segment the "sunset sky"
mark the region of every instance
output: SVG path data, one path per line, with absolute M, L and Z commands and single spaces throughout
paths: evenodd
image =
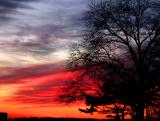
M 63 86 L 64 82 L 71 79 L 75 77 L 75 74 L 69 70 L 65 69 L 65 63 L 68 56 L 69 48 L 72 43 L 78 43 L 81 39 L 81 33 L 84 29 L 84 25 L 81 19 L 83 13 L 87 8 L 88 0 L 0 0 L 0 69 L 0 112 L 8 112 L 10 117 L 22 117 L 26 116 L 28 117 L 33 116 L 44 117 L 42 116 L 62 117 L 99 118 L 103 118 L 98 115 L 93 115 L 81 113 L 78 110 L 79 107 L 83 107 L 85 105 L 82 103 L 78 103 L 70 105 L 59 104 L 55 101 L 56 95 L 59 91 L 61 86 Z

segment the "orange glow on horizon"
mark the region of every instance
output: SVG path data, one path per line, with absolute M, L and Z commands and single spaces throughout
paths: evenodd
M 4 85 L 3 82 L 0 86 L 0 99 L 1 97 L 0 104 L 0 112 L 8 112 L 9 116 L 9 117 L 13 118 L 18 117 L 56 117 L 83 118 L 96 118 L 101 119 L 106 117 L 104 115 L 96 114 L 87 114 L 83 113 L 78 110 L 80 107 L 84 107 L 86 106 L 82 103 L 77 103 L 70 105 L 59 104 L 55 102 L 54 97 L 60 89 L 60 87 L 65 83 L 63 82 L 72 79 L 74 79 L 77 73 L 76 73 L 69 71 L 60 71 L 62 72 L 51 73 L 44 75 L 34 76 L 30 76 L 23 78 L 15 78 L 15 80 L 11 80 L 15 82 L 16 83 L 6 83 L 3 79 Z M 16 75 L 18 76 L 16 77 L 20 76 L 22 75 Z M 7 80 L 6 78 L 6 82 L 10 79 Z

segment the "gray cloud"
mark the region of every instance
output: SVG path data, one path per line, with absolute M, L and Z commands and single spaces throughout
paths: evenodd
M 11 52 L 15 60 L 15 61 L 19 61 L 23 66 L 23 63 L 28 63 L 24 61 L 28 61 L 30 63 L 37 61 L 40 59 L 46 61 L 49 55 L 49 60 L 53 61 L 57 58 L 61 59 L 65 52 L 68 52 L 69 45 L 73 42 L 78 41 L 81 37 L 81 33 L 84 28 L 84 25 L 81 19 L 84 11 L 86 10 L 87 2 L 89 0 L 29 0 L 29 2 L 26 0 L 2 0 L 2 3 L 0 0 L 0 9 L 2 5 L 7 14 L 5 17 L 5 12 L 0 13 L 0 24 L 2 20 L 3 21 L 10 20 L 7 24 L 3 24 L 3 26 L 0 30 L 0 48 L 1 46 L 0 54 L 3 55 L 4 51 L 7 53 L 6 56 L 11 56 Z M 2 57 L 3 64 L 5 60 L 13 66 L 14 62 L 9 61 Z M 24 55 L 27 55 L 28 60 L 24 58 Z M 13 10 L 14 14 L 12 14 L 11 10 Z M 14 20 L 11 20 L 13 16 Z M 25 9 L 30 8 L 32 9 Z M 18 57 L 15 56 L 18 55 Z
M 25 4 L 28 2 L 38 1 L 36 0 L 0 0 L 0 20 L 2 23 L 5 19 L 5 21 L 8 20 L 12 19 L 13 18 L 9 15 L 12 14 L 16 14 L 17 12 L 17 8 L 31 8 Z
M 32 66 L 28 67 L 20 68 L 1 68 L 0 73 L 1 71 L 0 80 L 0 84 L 10 84 L 27 83 L 22 81 L 24 79 L 29 79 L 33 78 L 32 79 L 45 76 L 58 73 L 65 72 L 68 70 L 65 68 L 65 64 L 60 63 L 62 64 L 56 63 L 58 64 L 48 64 Z
M 86 8 L 87 0 L 77 0 L 79 1 L 71 0 L 55 0 L 49 1 L 52 7 L 50 9 L 47 15 L 44 15 L 44 17 L 41 16 L 43 21 L 47 20 L 46 21 L 46 23 L 41 22 L 43 23 L 42 24 L 37 26 L 32 25 L 20 26 L 21 31 L 20 35 L 24 33 L 27 34 L 31 33 L 37 36 L 39 41 L 38 43 L 41 43 L 39 47 L 40 47 L 41 50 L 45 49 L 48 53 L 55 51 L 58 49 L 67 49 L 67 46 L 74 40 L 80 37 L 81 33 L 84 28 L 84 25 L 81 19 L 82 17 L 82 15 Z M 60 40 L 61 39 L 68 39 L 68 42 L 66 42 L 62 44 Z M 36 47 L 34 46 L 28 46 L 31 47 Z M 48 19 L 48 23 L 47 21 Z M 44 49 L 43 47 L 44 45 Z
M 45 24 L 47 25 L 36 26 L 38 27 L 29 26 L 21 27 L 21 31 L 18 33 L 16 33 L 19 38 L 19 40 L 14 40 L 11 45 L 11 46 L 15 47 L 15 44 L 18 50 L 24 52 L 29 52 L 33 54 L 40 55 L 47 55 L 55 51 L 56 51 L 57 47 L 61 45 L 58 44 L 61 43 L 56 40 L 59 38 L 64 38 L 66 34 L 65 31 L 66 27 L 64 26 L 51 24 Z M 24 40 L 23 37 L 27 37 L 28 36 L 27 40 Z M 29 38 L 29 36 L 31 36 L 34 38 Z

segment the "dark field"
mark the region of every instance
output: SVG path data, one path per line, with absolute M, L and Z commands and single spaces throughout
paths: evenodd
M 117 120 L 109 119 L 87 119 L 73 118 L 18 118 L 14 119 L 10 119 L 7 121 L 115 121 Z M 149 120 L 152 121 L 160 121 L 159 119 L 155 120 Z M 133 121 L 131 120 L 124 120 L 127 121 Z
M 102 119 L 104 120 L 94 119 L 87 119 L 73 118 L 17 118 L 15 119 L 10 119 L 7 121 L 113 121 L 115 120 L 110 120 Z

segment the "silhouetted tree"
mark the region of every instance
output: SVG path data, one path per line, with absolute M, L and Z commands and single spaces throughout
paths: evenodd
M 89 4 L 88 11 L 86 11 L 84 17 L 84 21 L 86 24 L 86 29 L 84 37 L 84 41 L 80 44 L 74 45 L 72 49 L 70 61 L 70 67 L 76 70 L 79 69 L 81 74 L 78 78 L 78 80 L 73 80 L 69 82 L 64 89 L 65 93 L 59 97 L 65 102 L 71 102 L 77 100 L 85 100 L 86 104 L 90 105 L 90 109 L 80 109 L 81 111 L 86 112 L 94 112 L 98 111 L 100 105 L 101 106 L 100 111 L 103 106 L 112 106 L 112 110 L 117 116 L 121 115 L 122 120 L 125 114 L 130 113 L 135 119 L 140 121 L 144 120 L 144 109 L 150 106 L 155 107 L 159 109 L 160 91 L 160 1 L 152 0 L 94 0 Z M 107 113 L 106 108 L 102 111 Z

